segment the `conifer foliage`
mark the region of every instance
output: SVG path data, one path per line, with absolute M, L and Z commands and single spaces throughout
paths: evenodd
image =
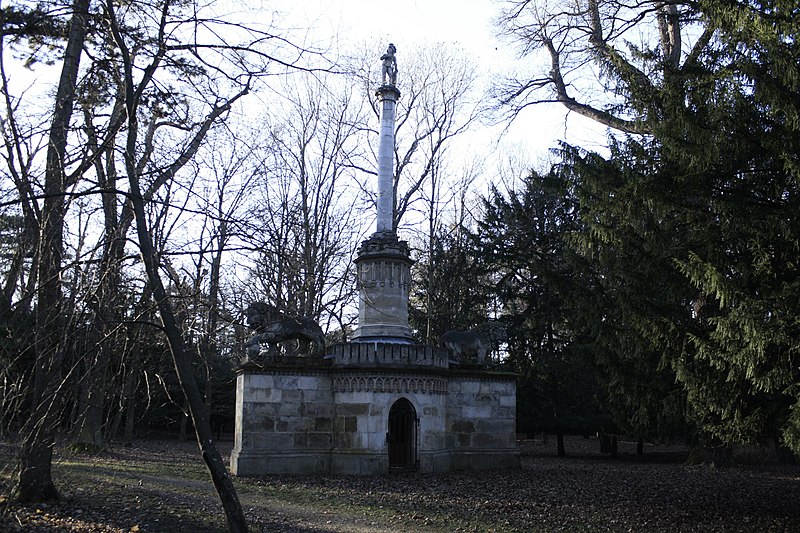
M 725 448 L 735 444 L 777 441 L 800 453 L 800 365 L 798 361 L 798 251 L 800 236 L 798 185 L 800 142 L 800 13 L 794 1 L 641 2 L 634 6 L 589 0 L 583 10 L 556 9 L 545 2 L 510 2 L 504 21 L 507 32 L 532 50 L 543 50 L 551 59 L 551 69 L 539 78 L 508 83 L 502 101 L 517 113 L 531 103 L 554 100 L 611 128 L 609 156 L 563 147 L 563 174 L 575 191 L 582 226 L 573 241 L 593 272 L 596 315 L 592 333 L 604 348 L 596 353 L 608 372 L 610 398 L 618 398 L 622 418 L 643 433 L 688 425 L 697 429 L 703 443 Z M 592 68 L 599 83 L 593 87 L 578 74 Z
M 689 400 L 702 427 L 722 442 L 750 442 L 767 437 L 779 438 L 796 452 L 800 451 L 800 330 L 798 326 L 798 250 L 800 235 L 797 158 L 800 153 L 800 71 L 799 12 L 794 2 L 705 2 L 700 5 L 718 34 L 718 56 L 710 58 L 725 66 L 717 70 L 713 78 L 693 80 L 691 105 L 681 123 L 666 124 L 661 135 L 665 154 L 704 188 L 703 203 L 708 239 L 702 246 L 691 247 L 676 264 L 704 301 L 695 318 L 705 326 L 701 334 L 687 336 L 688 347 L 675 365 L 679 378 L 689 392 Z M 679 134 L 678 125 L 697 135 L 696 141 L 687 143 Z
M 599 430 L 603 423 L 597 418 L 599 387 L 596 369 L 582 324 L 576 318 L 582 310 L 588 308 L 588 280 L 584 276 L 583 262 L 567 243 L 579 226 L 574 195 L 555 169 L 545 176 L 533 171 L 522 181 L 519 190 L 504 194 L 494 188 L 484 203 L 484 215 L 479 224 L 477 235 L 480 264 L 492 282 L 490 290 L 501 309 L 503 317 L 509 327 L 508 362 L 520 376 L 518 392 L 518 428 L 524 432 L 538 430 L 554 431 L 560 435 L 565 431 Z

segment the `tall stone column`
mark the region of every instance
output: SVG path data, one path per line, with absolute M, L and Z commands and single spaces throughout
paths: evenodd
M 383 84 L 376 93 L 380 100 L 381 116 L 378 163 L 377 215 L 376 232 L 362 243 L 355 261 L 357 266 L 359 295 L 359 314 L 358 325 L 353 337 L 353 342 L 413 343 L 411 331 L 408 325 L 408 300 L 411 277 L 410 268 L 413 263 L 407 243 L 398 239 L 394 229 L 393 182 L 395 137 L 394 133 L 396 104 L 400 94 L 394 84 Z
M 376 229 L 377 233 L 386 232 L 394 232 L 394 205 L 393 184 L 395 137 L 394 133 L 396 104 L 401 92 L 392 85 L 382 85 L 376 93 L 380 100 L 381 109 L 378 160 L 377 220 Z

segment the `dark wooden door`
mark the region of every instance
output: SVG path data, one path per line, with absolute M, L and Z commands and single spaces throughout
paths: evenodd
M 391 470 L 412 470 L 417 468 L 417 425 L 418 421 L 414 407 L 408 400 L 401 398 L 394 403 L 389 411 L 388 430 L 389 464 Z

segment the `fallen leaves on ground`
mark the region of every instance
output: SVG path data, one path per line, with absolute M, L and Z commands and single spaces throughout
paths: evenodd
M 443 474 L 405 474 L 363 477 L 347 476 L 272 476 L 236 479 L 236 485 L 252 531 L 316 532 L 441 531 L 800 531 L 800 506 L 796 505 L 800 488 L 799 466 L 767 464 L 718 469 L 708 466 L 686 466 L 684 448 L 649 447 L 644 457 L 621 450 L 619 460 L 599 454 L 599 443 L 577 437 L 567 440 L 568 458 L 554 457 L 555 442 L 527 441 L 521 443 L 522 467 L 519 471 L 454 472 Z M 134 447 L 116 450 L 97 456 L 63 457 L 56 469 L 56 482 L 66 483 L 63 501 L 24 507 L 4 506 L 0 531 L 143 533 L 225 531 L 222 510 L 193 445 L 162 440 L 142 441 Z

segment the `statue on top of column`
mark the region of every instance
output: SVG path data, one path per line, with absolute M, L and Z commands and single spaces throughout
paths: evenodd
M 394 45 L 390 42 L 386 53 L 381 56 L 382 64 L 382 83 L 394 85 L 396 84 L 397 70 L 397 62 L 395 57 L 396 49 Z

